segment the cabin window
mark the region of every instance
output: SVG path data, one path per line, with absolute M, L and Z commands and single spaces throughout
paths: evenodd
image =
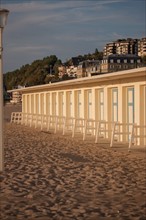
M 113 88 L 112 91 L 112 121 L 118 121 L 118 89 L 117 88 Z

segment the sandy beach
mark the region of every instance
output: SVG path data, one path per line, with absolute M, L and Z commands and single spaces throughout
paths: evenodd
M 115 147 L 111 149 L 108 145 L 100 144 L 96 144 L 91 140 L 82 141 L 80 137 L 72 139 L 70 134 L 63 136 L 59 133 L 55 134 L 26 126 L 13 124 L 9 124 L 10 114 L 14 106 L 5 106 L 5 146 L 5 168 L 4 172 L 0 174 L 0 219 L 3 220 L 36 220 L 98 220 L 102 219 L 121 220 L 146 220 L 146 151 L 138 149 L 129 152 L 125 149 Z

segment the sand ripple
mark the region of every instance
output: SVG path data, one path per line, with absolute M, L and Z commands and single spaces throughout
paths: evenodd
M 58 134 L 54 134 L 43 132 L 24 126 L 6 123 L 5 132 L 5 171 L 0 176 L 0 206 L 1 210 L 0 217 L 1 220 L 26 219 L 31 220 L 35 219 L 40 220 L 88 220 L 113 219 L 118 220 L 122 219 L 131 220 L 142 220 L 146 219 L 146 190 L 145 186 L 146 176 L 146 158 L 144 152 L 131 152 L 111 149 L 107 146 L 99 146 L 91 141 L 83 142 L 80 138 L 73 139 L 68 136 L 64 137 Z

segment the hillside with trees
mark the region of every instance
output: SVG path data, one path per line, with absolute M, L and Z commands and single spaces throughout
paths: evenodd
M 49 75 L 52 74 L 57 77 L 58 71 L 58 66 L 63 63 L 54 55 L 51 55 L 51 56 L 43 58 L 42 60 L 36 60 L 34 61 L 30 64 L 23 65 L 20 69 L 16 69 L 15 71 L 9 72 L 5 74 L 4 75 L 4 85 L 6 86 L 7 90 L 10 89 L 12 89 L 18 86 L 18 85 L 25 86 L 32 86 L 37 85 L 44 84 L 49 82 Z
M 88 60 L 102 60 L 103 56 L 103 52 L 99 52 L 97 48 L 96 48 L 94 53 L 90 53 L 83 55 L 79 55 L 75 58 L 77 58 L 81 61 Z M 68 66 L 72 65 L 72 58 L 68 60 L 64 63 L 67 67 Z
M 51 55 L 47 57 L 46 57 L 41 60 L 36 60 L 34 61 L 30 64 L 23 65 L 20 69 L 17 69 L 11 72 L 7 72 L 4 76 L 4 84 L 7 90 L 9 90 L 15 88 L 19 85 L 29 87 L 27 86 L 32 86 L 44 84 L 51 82 L 55 82 L 59 80 L 58 73 L 58 68 L 62 63 L 62 61 L 55 56 L 57 55 Z M 97 59 L 101 60 L 103 56 L 103 53 L 98 51 L 98 49 L 96 49 L 94 53 L 85 55 L 80 55 L 76 57 L 80 59 L 80 61 Z M 72 65 L 71 62 L 71 58 L 64 63 L 67 66 Z

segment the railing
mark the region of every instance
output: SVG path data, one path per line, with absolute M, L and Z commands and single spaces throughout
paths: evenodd
M 111 122 L 108 122 L 104 120 L 100 121 L 98 121 L 97 124 L 96 134 L 95 139 L 95 143 L 99 143 L 99 141 L 102 141 L 103 143 L 103 140 L 110 143 L 112 132 L 113 128 L 113 124 L 115 123 Z
M 54 133 L 58 132 L 56 131 L 59 130 L 63 131 L 65 121 L 65 117 L 63 116 L 56 116 L 55 127 Z
M 75 125 L 75 118 L 73 117 L 65 117 L 63 129 L 63 134 L 64 136 L 66 132 L 71 132 L 71 134 L 73 130 Z
M 95 120 L 91 119 L 87 119 L 86 121 L 85 119 L 85 129 L 83 135 L 83 140 L 85 140 L 87 136 L 93 137 L 94 136 L 95 136 L 98 126 L 98 122 Z
M 21 124 L 22 112 L 12 112 L 11 117 L 11 123 L 14 123 Z
M 50 130 L 54 130 L 55 133 L 56 123 L 56 116 L 54 115 L 49 115 L 48 122 L 48 132 Z
M 119 144 L 124 144 L 122 143 L 127 144 L 125 143 L 129 144 L 130 138 L 130 136 L 133 130 L 133 126 L 136 124 L 132 123 L 125 123 L 115 122 L 113 125 L 112 134 L 111 138 L 110 147 L 113 147 L 116 143 L 116 145 Z
M 49 115 L 42 115 L 42 119 L 41 123 L 42 121 L 41 126 L 41 130 L 43 130 L 46 126 L 47 131 L 49 128 L 48 127 L 49 119 Z
M 75 136 L 75 132 L 76 133 L 84 134 L 85 130 L 85 119 L 81 118 L 75 118 L 75 121 L 73 129 L 72 136 L 73 137 Z
M 129 151 L 131 149 L 132 145 L 141 145 L 146 146 L 146 125 L 141 126 L 134 124 L 132 128 L 132 131 L 130 135 L 129 147 Z
M 146 125 L 142 126 L 132 123 L 109 122 L 102 120 L 104 121 L 99 121 L 91 119 L 76 118 L 70 117 L 58 116 L 52 115 L 48 115 L 34 114 L 18 112 L 12 112 L 11 117 L 11 123 L 14 123 L 28 125 L 31 127 L 34 126 L 35 128 L 39 128 L 39 126 L 41 130 L 45 129 L 48 131 L 54 130 L 52 131 L 57 134 L 57 131 L 61 131 L 64 136 L 66 132 L 71 132 L 72 137 L 75 137 L 75 134 L 79 133 L 79 134 L 83 135 L 83 140 L 84 140 L 89 136 L 91 136 L 95 138 L 95 143 L 105 142 L 109 142 L 110 143 L 110 147 L 116 146 L 119 144 L 127 143 L 128 145 L 128 149 L 130 150 L 132 146 L 137 146 L 141 145 L 146 146 Z

